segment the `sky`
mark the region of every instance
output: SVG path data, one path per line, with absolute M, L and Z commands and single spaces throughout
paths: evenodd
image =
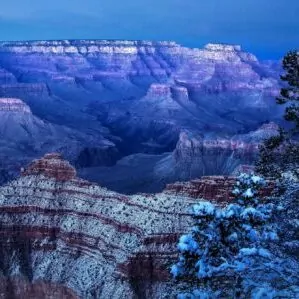
M 279 59 L 290 49 L 299 49 L 299 0 L 122 0 L 0 0 L 0 40 L 35 40 L 58 39 L 87 39 L 172 40 L 189 47 L 201 47 L 208 42 L 217 43 L 240 44 L 244 50 L 254 53 L 261 59 Z

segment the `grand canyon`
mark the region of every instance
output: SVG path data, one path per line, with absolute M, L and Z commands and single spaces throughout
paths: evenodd
M 130 194 L 137 192 L 157 192 L 163 190 L 166 184 L 179 180 L 187 180 L 206 175 L 230 175 L 238 166 L 254 164 L 259 143 L 265 138 L 277 133 L 277 124 L 281 123 L 282 109 L 275 104 L 274 97 L 279 93 L 281 68 L 278 61 L 259 61 L 253 54 L 245 52 L 238 45 L 209 44 L 201 49 L 184 47 L 174 42 L 83 40 L 82 40 L 62 40 L 64 41 L 0 42 L 0 130 L 1 183 L 17 176 L 20 170 L 32 160 L 50 152 L 59 152 L 75 166 L 82 177 L 117 191 Z
M 261 61 L 237 45 L 209 44 L 202 48 L 188 48 L 169 41 L 81 40 L 54 40 L 44 41 L 0 42 L 0 49 L 0 239 L 0 298 L 85 298 L 119 299 L 124 298 L 175 298 L 176 286 L 170 278 L 169 267 L 177 257 L 176 246 L 179 236 L 191 226 L 190 207 L 203 198 L 221 206 L 231 202 L 236 173 L 253 170 L 262 141 L 279 133 L 279 125 L 283 124 L 283 108 L 276 105 L 275 100 L 281 87 L 279 76 L 282 70 L 279 61 Z M 261 195 L 269 195 L 274 187 L 270 184 Z

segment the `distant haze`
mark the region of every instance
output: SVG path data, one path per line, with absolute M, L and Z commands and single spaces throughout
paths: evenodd
M 299 0 L 244 0 L 240 1 L 232 0 L 132 0 L 53 0 L 49 1 L 33 0 L 2 0 L 0 12 L 0 40 L 32 40 L 55 39 L 135 39 L 158 40 L 174 40 L 179 43 L 191 47 L 200 47 L 204 44 L 209 42 L 241 44 L 245 50 L 252 52 L 262 59 L 280 59 L 286 51 L 299 47 Z

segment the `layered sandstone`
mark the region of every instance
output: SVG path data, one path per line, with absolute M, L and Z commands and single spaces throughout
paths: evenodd
M 0 96 L 7 97 L 15 97 L 13 96 L 23 97 L 24 95 L 28 95 L 33 96 L 31 95 L 38 96 L 47 96 L 49 92 L 47 85 L 43 83 L 12 83 L 8 84 L 0 84 Z
M 167 298 L 175 298 L 176 284 L 170 279 L 169 267 L 177 257 L 176 243 L 180 235 L 189 228 L 192 222 L 189 208 L 203 197 L 221 204 L 231 200 L 231 190 L 235 181 L 235 177 L 207 177 L 187 183 L 169 184 L 164 192 L 157 194 L 140 194 L 128 196 L 113 192 L 99 186 L 77 178 L 74 168 L 58 154 L 51 153 L 38 160 L 34 161 L 23 171 L 21 177 L 0 188 L 0 211 L 1 219 L 0 234 L 1 270 L 0 293 L 3 298 L 7 298 L 12 294 L 17 298 L 106 298 L 118 299 L 123 298 L 161 298 L 161 293 Z
M 75 54 L 98 53 L 96 52 L 105 53 L 115 53 L 132 54 L 136 54 L 139 48 L 144 51 L 152 49 L 153 51 L 157 47 L 164 47 L 175 48 L 179 46 L 179 45 L 172 41 L 164 41 L 160 42 L 146 41 L 112 40 L 56 40 L 51 41 L 38 41 L 28 42 L 24 41 L 16 42 L 1 42 L 0 47 L 2 52 L 8 52 L 31 53 L 33 52 L 38 53 L 69 54 Z
M 23 281 L 18 288 L 12 284 L 3 291 L 5 296 L 12 288 L 17 294 L 22 288 L 26 288 L 26 294 L 42 298 L 52 284 L 56 284 L 62 290 L 57 290 L 56 294 L 69 293 L 65 298 L 73 298 L 72 295 L 83 298 L 159 298 L 161 292 L 168 293 L 172 287 L 166 282 L 169 278 L 168 263 L 176 257 L 175 245 L 180 234 L 191 222 L 188 212 L 190 205 L 196 202 L 194 199 L 166 194 L 125 196 L 108 190 L 75 177 L 74 169 L 57 154 L 49 154 L 39 160 L 33 162 L 22 173 L 22 177 L 0 188 L 0 207 L 1 219 L 0 236 L 1 264 L 0 271 L 4 277 Z M 71 289 L 70 293 L 65 289 Z
M 76 172 L 75 168 L 71 166 L 69 162 L 63 160 L 61 154 L 57 153 L 49 153 L 51 154 L 46 154 L 43 158 L 35 160 L 24 170 L 21 173 L 22 176 L 37 175 L 41 174 L 47 177 L 56 179 L 58 181 L 66 181 L 74 179 L 76 176 Z
M 205 175 L 227 175 L 232 174 L 239 165 L 253 165 L 259 152 L 259 146 L 265 139 L 278 134 L 278 126 L 273 122 L 263 125 L 259 128 L 246 134 L 240 134 L 229 137 L 206 136 L 185 130 L 180 133 L 178 142 L 172 156 L 173 158 L 172 162 L 173 168 L 182 169 L 180 179 L 184 180 Z
M 168 182 L 215 174 L 229 174 L 240 164 L 253 164 L 261 134 L 257 134 L 248 139 L 236 135 L 248 133 L 267 121 L 281 119 L 281 111 L 272 99 L 279 86 L 279 67 L 272 63 L 263 63 L 237 45 L 209 44 L 202 48 L 188 48 L 173 42 L 98 40 L 56 40 L 46 41 L 0 42 L 0 98 L 19 98 L 30 106 L 33 114 L 20 115 L 16 112 L 2 115 L 1 126 L 0 157 L 11 157 L 10 161 L 4 158 L 7 172 L 17 159 L 22 165 L 47 152 L 58 151 L 64 153 L 75 165 L 86 168 L 106 166 L 112 167 L 121 159 L 130 154 L 161 154 L 175 152 L 167 161 L 152 166 L 154 179 L 157 168 L 162 164 L 162 179 Z M 180 132 L 189 132 L 200 140 L 189 142 L 180 138 Z M 129 180 L 132 175 L 129 171 L 123 175 Z M 144 184 L 141 177 L 136 186 Z M 114 179 L 117 185 L 117 180 L 113 174 L 109 180 Z M 142 170 L 147 173 L 148 166 Z
M 193 180 L 186 182 L 177 182 L 172 184 L 168 184 L 165 189 L 164 192 L 168 194 L 172 194 L 195 198 L 200 199 L 205 199 L 210 201 L 214 201 L 218 204 L 222 205 L 228 203 L 234 199 L 233 191 L 236 181 L 236 176 L 205 176 L 198 179 Z M 266 186 L 260 190 L 260 196 L 268 196 L 272 194 L 275 185 L 273 181 L 268 181 Z
M 0 98 L 0 112 L 8 112 L 31 113 L 31 111 L 28 105 L 25 104 L 22 100 L 15 98 Z
M 165 189 L 165 192 L 183 196 L 189 196 L 195 198 L 203 198 L 209 200 L 215 201 L 219 203 L 223 203 L 231 201 L 233 197 L 232 191 L 236 181 L 235 177 L 229 176 L 205 176 L 200 179 L 192 180 L 188 182 L 177 182 L 172 184 L 168 184 Z

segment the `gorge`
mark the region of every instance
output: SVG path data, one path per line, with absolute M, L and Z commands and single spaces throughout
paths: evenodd
M 0 42 L 0 107 L 1 137 L 0 150 L 2 182 L 17 175 L 21 167 L 25 167 L 31 160 L 53 151 L 63 154 L 78 170 L 81 176 L 117 191 L 127 193 L 160 191 L 169 183 L 179 180 L 187 180 L 206 175 L 229 175 L 240 165 L 254 163 L 259 142 L 265 137 L 276 133 L 276 124 L 280 123 L 282 111 L 275 103 L 274 98 L 280 89 L 279 78 L 280 68 L 277 62 L 261 62 L 252 54 L 243 51 L 239 45 L 208 44 L 203 48 L 187 48 L 173 42 L 94 40 L 58 40 L 52 41 Z

